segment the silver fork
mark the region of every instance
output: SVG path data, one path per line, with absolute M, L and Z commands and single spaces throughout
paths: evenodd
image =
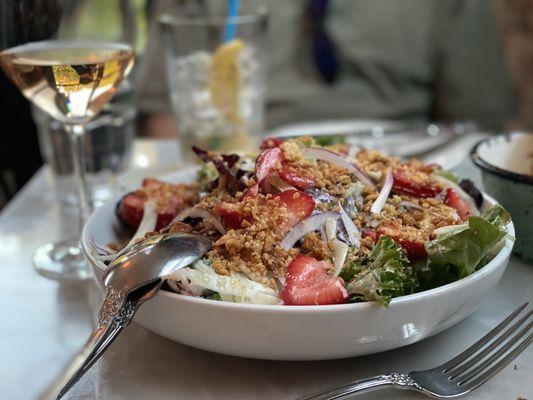
M 473 345 L 451 360 L 433 369 L 422 371 L 414 371 L 407 374 L 397 373 L 391 373 L 361 380 L 348 384 L 302 397 L 297 400 L 329 400 L 342 399 L 352 395 L 388 387 L 414 390 L 435 398 L 449 398 L 461 396 L 473 390 L 485 382 L 504 367 L 530 345 L 533 340 L 533 322 L 531 317 L 533 313 L 528 302 L 518 308 L 492 330 Z

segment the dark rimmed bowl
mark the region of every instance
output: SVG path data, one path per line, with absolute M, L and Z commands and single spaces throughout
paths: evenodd
M 516 228 L 516 242 L 514 248 L 515 254 L 529 261 L 533 261 L 533 133 L 513 132 L 492 137 L 481 141 L 474 146 L 471 152 L 472 161 L 481 169 L 485 191 L 495 198 L 511 213 Z

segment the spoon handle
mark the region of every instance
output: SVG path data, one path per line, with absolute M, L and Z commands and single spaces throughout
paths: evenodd
M 122 294 L 109 287 L 106 292 L 105 298 L 100 310 L 98 320 L 98 325 L 93 331 L 84 346 L 78 354 L 70 363 L 62 373 L 39 398 L 41 400 L 60 400 L 66 393 L 83 375 L 103 353 L 119 334 L 132 320 L 138 308 L 138 301 L 125 301 Z

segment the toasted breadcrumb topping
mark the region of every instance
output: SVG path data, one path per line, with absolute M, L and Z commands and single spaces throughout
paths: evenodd
M 280 229 L 288 218 L 287 208 L 277 199 L 270 195 L 258 195 L 257 197 L 244 199 L 241 203 L 236 203 L 236 210 L 243 218 L 240 229 L 232 229 L 215 242 L 213 250 L 208 253 L 208 258 L 212 261 L 212 265 L 216 272 L 225 276 L 231 271 L 245 274 L 251 279 L 271 287 L 276 288 L 275 278 L 284 276 L 288 264 L 297 251 L 287 251 L 281 248 L 280 243 L 282 236 Z
M 339 211 L 339 204 L 346 204 L 350 191 L 357 185 L 362 188 L 360 193 L 361 203 L 353 216 L 353 222 L 363 236 L 358 249 L 352 248 L 347 257 L 347 261 L 369 253 L 378 235 L 385 235 L 399 241 L 407 241 L 423 244 L 434 238 L 433 232 L 440 227 L 463 223 L 456 211 L 444 203 L 445 189 L 433 175 L 435 166 L 427 166 L 416 160 L 402 161 L 398 158 L 386 156 L 374 150 L 362 150 L 350 159 L 347 145 L 337 144 L 327 148 L 346 157 L 349 162 L 356 163 L 373 181 L 374 185 L 362 185 L 348 170 L 323 160 L 307 159 L 300 149 L 313 144 L 313 138 L 300 138 L 283 142 L 280 146 L 282 157 L 281 161 L 274 163 L 269 173 L 279 174 L 283 167 L 295 174 L 312 180 L 314 189 L 329 196 L 333 201 L 315 201 L 313 212 Z M 237 226 L 229 227 L 223 235 L 200 224 L 190 225 L 184 222 L 175 222 L 166 229 L 170 232 L 201 232 L 215 238 L 214 246 L 207 256 L 216 272 L 220 274 L 241 273 L 253 280 L 273 288 L 284 278 L 288 265 L 295 256 L 300 253 L 332 263 L 332 246 L 318 233 L 308 233 L 296 246 L 289 250 L 283 249 L 280 244 L 288 229 L 287 224 L 290 214 L 285 204 L 272 194 L 257 193 L 250 195 L 249 191 L 256 187 L 256 177 L 252 174 L 242 190 L 233 195 L 218 187 L 198 197 L 196 185 L 170 186 L 164 189 L 165 196 L 176 197 L 185 204 L 193 204 L 210 212 L 224 222 L 224 218 L 217 214 L 217 207 L 224 205 L 240 218 Z M 388 170 L 407 176 L 414 186 L 431 187 L 437 194 L 432 197 L 418 197 L 393 188 L 380 212 L 375 215 L 370 211 L 384 184 Z M 298 202 L 299 193 L 295 193 L 293 201 Z

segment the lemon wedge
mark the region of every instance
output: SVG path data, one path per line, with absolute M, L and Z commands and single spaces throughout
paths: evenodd
M 209 90 L 212 102 L 216 108 L 220 110 L 227 120 L 238 125 L 242 125 L 242 118 L 240 114 L 239 100 L 240 92 L 241 76 L 239 64 L 239 58 L 245 46 L 244 42 L 240 39 L 234 39 L 219 46 L 212 56 L 210 68 Z

